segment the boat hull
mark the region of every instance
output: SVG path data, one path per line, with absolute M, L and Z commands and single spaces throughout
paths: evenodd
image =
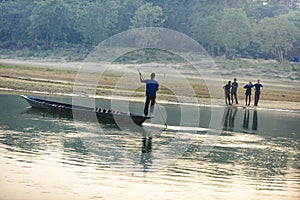
M 27 101 L 30 105 L 30 106 L 34 108 L 46 110 L 52 112 L 56 112 L 69 117 L 75 117 L 81 119 L 86 119 L 84 120 L 92 119 L 96 117 L 99 123 L 113 124 L 117 124 L 119 126 L 133 125 L 137 125 L 141 126 L 146 120 L 151 118 L 144 116 L 130 113 L 126 113 L 114 111 L 108 111 L 104 109 L 94 108 L 85 107 L 52 101 L 50 101 L 38 98 L 22 95 L 20 96 Z

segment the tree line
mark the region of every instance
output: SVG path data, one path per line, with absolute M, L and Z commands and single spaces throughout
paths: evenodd
M 31 0 L 0 0 L 0 48 L 17 49 L 27 48 L 44 50 L 75 45 L 82 45 L 91 48 L 112 35 L 134 28 L 149 26 L 169 28 L 186 34 L 197 41 L 213 56 L 225 56 L 231 59 L 237 57 L 277 59 L 281 62 L 285 59 L 291 59 L 300 55 L 300 0 L 177 0 L 84 0 L 45 0 L 41 1 Z

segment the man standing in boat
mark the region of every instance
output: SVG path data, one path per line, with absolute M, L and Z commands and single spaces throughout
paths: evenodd
M 140 78 L 140 82 L 142 83 L 146 83 L 146 98 L 144 110 L 144 115 L 147 116 L 148 116 L 149 106 L 150 103 L 150 115 L 152 115 L 153 114 L 156 97 L 156 93 L 159 87 L 159 85 L 157 81 L 155 79 L 155 73 L 151 73 L 150 78 L 152 79 L 143 79 L 143 78 L 140 72 L 139 71 Z

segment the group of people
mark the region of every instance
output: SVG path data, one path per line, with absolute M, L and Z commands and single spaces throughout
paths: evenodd
M 243 87 L 246 91 L 245 90 L 246 99 L 245 97 L 246 106 L 250 106 L 251 98 L 251 93 L 253 86 L 255 90 L 255 95 L 254 106 L 258 106 L 258 104 L 260 97 L 261 90 L 263 87 L 262 83 L 261 85 L 259 78 L 257 81 L 258 82 L 254 84 L 253 85 L 251 81 Z M 238 104 L 237 93 L 238 83 L 236 78 L 235 77 L 233 82 L 229 81 L 228 82 L 225 86 L 223 86 L 225 93 L 225 103 L 229 105 L 232 105 L 234 101 L 233 97 L 235 100 L 236 104 Z
M 236 104 L 238 104 L 237 93 L 238 83 L 236 78 L 235 77 L 233 83 L 230 81 L 227 82 L 229 83 L 224 86 L 223 87 L 225 91 L 225 103 L 231 105 L 232 105 L 233 101 L 233 97 L 235 97 Z M 227 101 L 228 99 L 228 103 Z
M 150 78 L 151 79 L 144 79 L 139 71 L 140 78 L 140 82 L 146 84 L 146 98 L 144 110 L 144 115 L 148 117 L 149 107 L 150 104 L 150 115 L 152 115 L 153 114 L 156 97 L 156 93 L 159 87 L 158 83 L 155 79 L 155 73 L 151 73 Z M 234 78 L 233 82 L 230 81 L 224 86 L 223 87 L 225 91 L 225 103 L 231 105 L 232 105 L 234 101 L 234 99 L 236 104 L 238 104 L 238 100 L 237 95 L 238 87 L 239 85 L 236 78 Z M 263 88 L 263 85 L 261 84 L 259 79 L 258 78 L 257 83 L 253 84 L 252 83 L 251 81 L 243 87 L 246 91 L 245 90 L 246 99 L 245 97 L 246 106 L 250 106 L 251 98 L 251 93 L 253 87 L 255 90 L 255 95 L 254 106 L 257 106 L 260 98 L 261 89 Z

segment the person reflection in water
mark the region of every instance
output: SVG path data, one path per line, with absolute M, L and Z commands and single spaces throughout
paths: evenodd
M 224 111 L 223 126 L 223 130 L 233 131 L 234 129 L 234 125 L 235 117 L 237 112 L 237 108 L 235 108 L 227 107 Z
M 243 128 L 244 130 L 248 130 L 249 126 L 249 110 L 247 109 L 245 109 L 243 121 Z
M 142 137 L 142 144 L 141 153 L 141 157 L 140 164 L 142 164 L 144 168 L 145 169 L 146 169 L 150 166 L 152 165 L 152 137 L 146 138 L 148 137 L 144 137 L 143 139 Z
M 254 110 L 253 113 L 253 117 L 252 130 L 255 131 L 257 130 L 258 124 L 258 119 L 257 110 Z
M 245 109 L 243 123 L 243 129 L 246 131 L 250 130 L 249 129 L 249 110 L 247 109 Z M 258 127 L 258 117 L 257 110 L 254 110 L 253 112 L 252 131 L 257 131 Z

